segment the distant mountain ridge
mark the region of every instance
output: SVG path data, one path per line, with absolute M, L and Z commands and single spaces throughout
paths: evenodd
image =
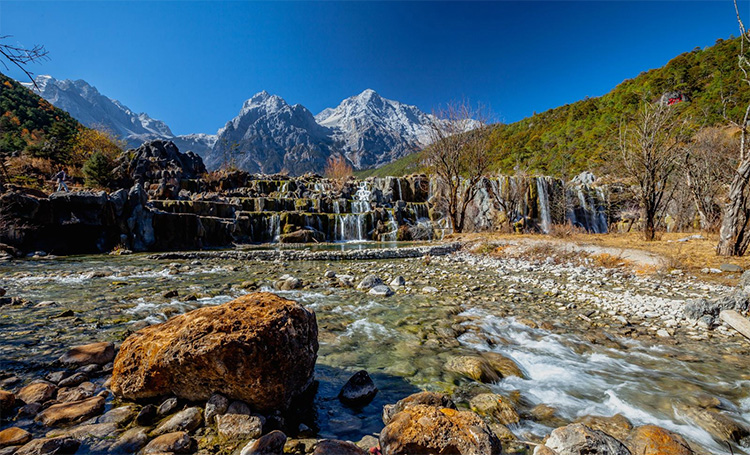
M 344 100 L 336 107 L 325 109 L 316 116 L 300 104 L 290 105 L 281 97 L 262 91 L 244 102 L 239 113 L 214 135 L 202 133 L 176 136 L 164 122 L 152 118 L 146 113 L 136 114 L 121 102 L 107 97 L 85 81 L 58 80 L 50 76 L 37 76 L 38 91 L 29 83 L 23 83 L 57 107 L 66 111 L 83 124 L 90 127 L 103 127 L 126 141 L 130 147 L 137 147 L 143 142 L 157 139 L 171 140 L 183 151 L 191 150 L 203 156 L 209 169 L 215 169 L 224 166 L 234 166 L 247 171 L 271 173 L 284 171 L 293 174 L 323 171 L 329 157 L 333 155 L 345 156 L 355 169 L 364 169 L 383 165 L 425 147 L 429 142 L 429 126 L 433 118 L 416 107 L 384 98 L 371 89 Z
M 135 113 L 119 101 L 103 96 L 95 87 L 82 80 L 58 80 L 48 75 L 41 75 L 34 78 L 38 89 L 30 82 L 21 83 L 57 107 L 66 111 L 83 125 L 92 128 L 102 128 L 127 142 L 128 146 L 135 148 L 144 142 L 159 139 L 173 140 L 181 150 L 185 147 L 202 155 L 215 143 L 215 135 L 193 135 L 175 136 L 165 122 L 151 118 L 147 113 Z

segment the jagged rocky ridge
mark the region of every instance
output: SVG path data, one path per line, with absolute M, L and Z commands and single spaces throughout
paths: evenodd
M 135 251 L 162 251 L 229 246 L 233 244 L 271 242 L 294 243 L 337 241 L 383 241 L 440 239 L 451 230 L 446 214 L 444 189 L 439 181 L 424 175 L 336 181 L 309 174 L 294 178 L 282 175 L 261 175 L 240 171 L 226 173 L 220 177 L 204 178 L 205 168 L 200 157 L 190 152 L 182 154 L 172 142 L 155 141 L 123 154 L 118 170 L 126 187 L 109 194 L 102 192 L 56 193 L 47 197 L 12 188 L 0 196 L 0 241 L 26 252 L 42 251 L 63 254 L 109 251 L 118 246 Z M 545 232 L 554 224 L 569 222 L 593 232 L 606 232 L 608 221 L 605 212 L 608 196 L 606 188 L 593 185 L 591 178 L 568 184 L 546 177 L 538 177 L 530 180 L 517 216 L 512 222 Z M 500 194 L 503 187 L 520 184 L 512 178 L 502 177 L 484 179 L 478 197 L 469 208 L 467 231 L 496 230 L 503 221 L 495 194 Z M 562 199 L 570 209 L 562 212 L 553 209 Z
M 170 129 L 163 121 L 154 119 L 145 113 L 136 113 L 120 102 L 102 95 L 95 87 L 82 80 L 58 80 L 48 75 L 40 75 L 35 78 L 37 88 L 31 83 L 25 82 L 21 83 L 57 107 L 66 111 L 85 126 L 92 128 L 102 128 L 127 142 L 129 147 L 137 147 L 148 141 L 160 139 L 173 140 L 182 150 L 191 150 L 199 154 L 204 154 L 216 143 L 216 136 L 204 134 L 174 135 Z

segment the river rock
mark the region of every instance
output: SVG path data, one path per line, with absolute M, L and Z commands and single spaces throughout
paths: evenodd
M 16 397 L 26 404 L 35 403 L 43 403 L 53 398 L 57 391 L 57 387 L 47 382 L 35 382 L 23 387 L 18 393 Z
M 489 455 L 502 453 L 500 441 L 481 418 L 473 412 L 456 410 L 423 405 L 414 405 L 394 415 L 386 427 L 381 431 L 379 439 L 382 455 L 404 455 L 418 453 L 437 453 L 469 455 Z
M 177 410 L 178 406 L 178 400 L 174 397 L 170 397 L 162 402 L 157 409 L 157 415 L 163 417 L 169 415 L 173 413 Z
M 31 440 L 33 436 L 29 432 L 20 428 L 15 427 L 11 427 L 4 430 L 0 431 L 0 448 L 11 446 L 19 446 L 25 444 Z
M 125 426 L 135 418 L 139 412 L 135 405 L 126 405 L 117 407 L 110 410 L 98 418 L 96 422 L 99 423 L 113 423 L 118 426 Z
M 54 438 L 50 438 L 34 439 L 18 449 L 14 455 L 59 455 L 74 454 L 78 449 L 80 445 L 80 442 L 73 438 L 67 437 L 58 437 Z
M 92 393 L 82 388 L 77 387 L 75 388 L 62 388 L 58 390 L 56 401 L 64 403 L 83 400 L 84 399 L 92 397 L 93 395 Z
M 84 382 L 88 381 L 88 376 L 83 373 L 76 373 L 66 378 L 61 380 L 58 384 L 59 387 L 74 387 L 79 385 Z
M 287 276 L 283 276 L 280 280 L 276 282 L 275 287 L 280 290 L 294 290 L 300 288 L 302 285 L 302 281 L 295 277 Z
M 488 383 L 499 381 L 500 377 L 485 358 L 477 356 L 457 356 L 449 358 L 444 367 L 448 371 L 462 375 L 481 382 Z
M 144 399 L 171 394 L 193 401 L 205 401 L 216 391 L 228 397 L 245 401 L 260 411 L 270 411 L 287 407 L 293 397 L 303 392 L 311 383 L 318 348 L 316 319 L 314 314 L 297 303 L 269 293 L 257 293 L 244 296 L 223 305 L 201 308 L 173 318 L 165 323 L 148 327 L 130 336 L 123 344 L 115 361 L 111 389 L 118 396 L 134 400 Z
M 254 441 L 249 442 L 241 451 L 239 455 L 282 455 L 284 451 L 284 446 L 287 440 L 287 436 L 279 430 L 275 430 Z
M 201 426 L 203 419 L 202 409 L 198 407 L 190 407 L 179 412 L 161 422 L 151 434 L 153 436 L 157 436 L 169 433 L 182 432 L 191 432 Z
M 16 403 L 16 399 L 14 394 L 8 391 L 0 390 L 0 419 L 1 419 L 9 415 L 9 414 L 14 408 Z
M 546 442 L 545 445 L 553 450 L 559 455 L 631 455 L 630 451 L 621 442 L 604 432 L 592 429 L 580 423 L 575 423 L 553 430 Z
M 387 297 L 393 295 L 394 293 L 392 289 L 386 285 L 379 285 L 372 287 L 368 292 L 368 294 L 376 296 L 380 296 Z
M 457 409 L 453 401 L 446 395 L 441 393 L 425 391 L 413 394 L 399 401 L 393 405 L 385 405 L 383 409 L 382 419 L 384 424 L 387 425 L 395 414 L 416 405 L 424 405 L 442 408 Z
M 393 278 L 391 282 L 390 281 L 390 286 L 397 287 L 401 287 L 405 286 L 406 282 L 406 281 L 403 276 L 398 276 L 394 278 Z
M 501 354 L 493 352 L 482 352 L 481 355 L 487 361 L 494 371 L 503 377 L 514 376 L 522 378 L 526 378 L 520 367 L 511 359 Z
M 313 455 L 366 455 L 369 453 L 356 445 L 350 442 L 337 440 L 331 440 L 329 439 L 320 441 L 316 446 Z
M 357 290 L 368 290 L 376 286 L 383 285 L 383 281 L 377 276 L 373 274 L 369 274 L 357 285 Z
M 113 454 L 132 454 L 136 452 L 146 445 L 149 440 L 148 433 L 148 428 L 142 427 L 135 427 L 129 429 L 120 435 L 114 443 L 109 449 L 109 452 Z
M 693 452 L 683 437 L 658 426 L 650 425 L 636 427 L 624 442 L 632 454 L 643 455 L 693 455 Z
M 609 417 L 591 415 L 578 418 L 572 423 L 580 423 L 592 429 L 601 431 L 621 441 L 625 440 L 633 429 L 633 425 L 627 418 L 620 414 L 616 414 L 616 415 Z
M 740 266 L 735 264 L 727 263 L 722 263 L 719 268 L 721 271 L 731 273 L 742 273 L 744 269 Z
M 216 416 L 224 414 L 227 410 L 229 405 L 229 400 L 221 394 L 213 393 L 209 399 L 206 404 L 204 415 L 207 425 L 214 424 Z
M 195 442 L 186 432 L 175 432 L 162 435 L 152 440 L 142 449 L 141 454 L 157 454 L 174 453 L 179 454 L 190 453 L 194 452 Z
M 348 406 L 357 407 L 362 407 L 368 404 L 373 400 L 377 393 L 378 389 L 368 374 L 365 370 L 360 370 L 352 376 L 342 388 L 338 396 L 342 403 Z
M 261 417 L 243 414 L 223 414 L 215 417 L 219 436 L 228 441 L 237 441 L 257 438 L 261 436 L 263 423 Z
M 709 433 L 715 438 L 722 441 L 739 443 L 750 436 L 750 429 L 732 419 L 719 411 L 715 410 L 704 409 L 696 406 L 679 404 L 677 407 L 683 414 L 697 425 Z
M 520 417 L 508 400 L 500 395 L 491 393 L 484 393 L 478 395 L 471 399 L 470 404 L 472 410 L 478 413 L 492 418 L 503 425 L 515 424 L 520 421 Z
M 47 437 L 57 437 L 64 436 L 73 438 L 80 441 L 85 441 L 89 442 L 99 440 L 116 436 L 118 429 L 116 424 L 112 423 L 103 423 L 99 424 L 89 424 L 58 430 L 54 430 L 48 433 L 47 432 Z
M 534 450 L 533 455 L 558 455 L 555 451 L 544 445 L 537 445 Z
M 77 367 L 91 364 L 104 365 L 112 361 L 115 356 L 115 348 L 113 343 L 103 342 L 99 342 L 75 347 L 70 350 L 60 358 L 60 362 L 68 366 L 73 366 Z
M 105 398 L 97 396 L 83 400 L 66 403 L 54 404 L 37 415 L 36 420 L 47 426 L 53 426 L 77 423 L 98 415 L 102 413 L 105 403 Z

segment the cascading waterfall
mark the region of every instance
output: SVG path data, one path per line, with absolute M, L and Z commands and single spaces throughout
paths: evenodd
M 540 220 L 540 227 L 542 232 L 546 234 L 550 232 L 552 221 L 549 203 L 549 188 L 547 180 L 545 177 L 536 177 L 536 182 L 538 197 L 538 204 Z

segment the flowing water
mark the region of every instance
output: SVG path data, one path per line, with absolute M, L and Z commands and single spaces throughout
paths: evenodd
M 727 448 L 682 414 L 681 407 L 707 396 L 718 398 L 721 408 L 736 420 L 750 425 L 750 360 L 738 345 L 684 340 L 672 347 L 646 338 L 631 339 L 611 327 L 610 342 L 591 341 L 590 330 L 572 313 L 559 310 L 548 293 L 516 279 L 535 271 L 519 269 L 516 276 L 504 276 L 491 269 L 448 258 L 434 258 L 428 266 L 418 259 L 335 263 L 299 262 L 156 261 L 144 255 L 125 256 L 95 256 L 16 261 L 0 264 L 0 287 L 30 303 L 0 307 L 0 373 L 18 375 L 20 384 L 43 375 L 54 361 L 72 345 L 104 340 L 120 341 L 140 324 L 161 322 L 174 315 L 203 306 L 223 303 L 254 288 L 272 290 L 272 283 L 286 273 L 304 280 L 304 289 L 279 293 L 316 311 L 320 332 L 320 349 L 316 374 L 320 384 L 315 404 L 315 425 L 320 435 L 354 440 L 381 430 L 380 413 L 382 406 L 421 389 L 451 392 L 458 400 L 483 390 L 519 397 L 521 415 L 542 402 L 557 409 L 560 422 L 591 414 L 610 416 L 620 412 L 637 424 L 654 423 L 677 432 L 710 453 L 729 453 Z M 527 378 L 508 377 L 493 385 L 478 384 L 446 371 L 443 366 L 450 357 L 491 350 L 515 359 Z M 401 274 L 408 286 L 390 298 L 374 297 L 352 288 L 341 288 L 323 277 L 326 270 L 362 277 L 374 272 L 386 281 Z M 367 369 L 381 390 L 375 401 L 361 410 L 342 408 L 335 395 L 354 370 Z M 538 440 L 557 425 L 525 419 L 511 430 L 524 439 Z M 423 294 L 425 285 L 439 288 L 438 294 Z M 162 297 L 168 290 L 178 290 L 178 298 Z M 621 279 L 611 286 L 628 286 Z

